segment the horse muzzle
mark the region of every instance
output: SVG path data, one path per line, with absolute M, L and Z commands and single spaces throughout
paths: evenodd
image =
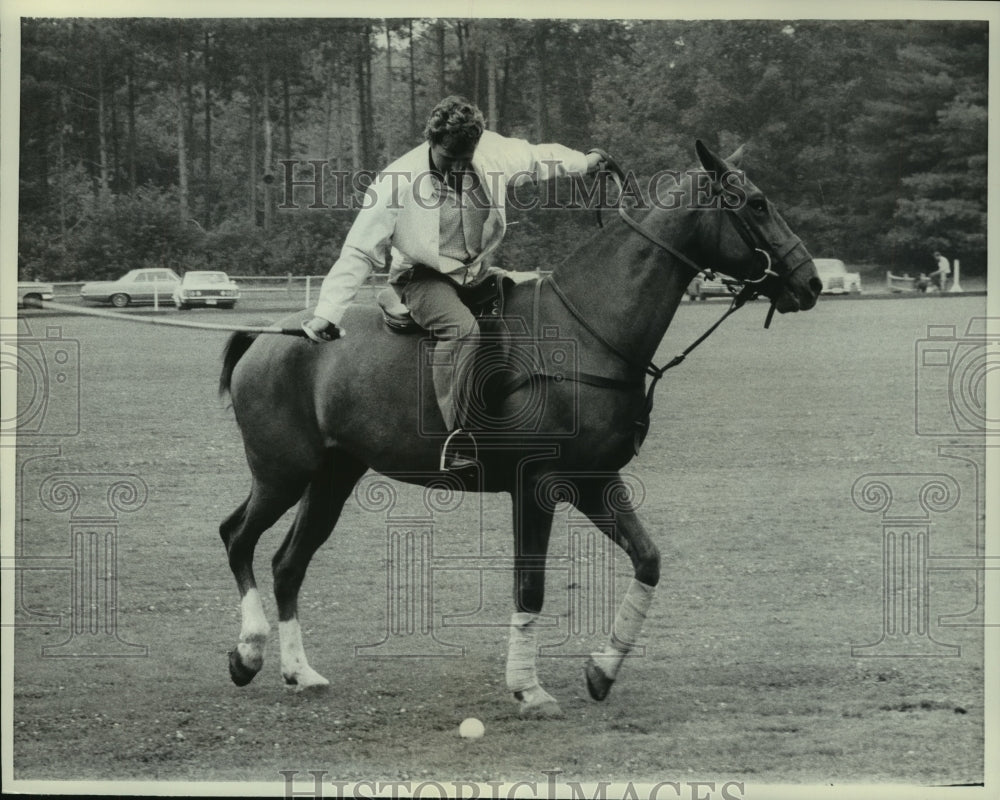
M 801 241 L 796 238 L 788 249 L 778 257 L 785 268 L 780 275 L 773 280 L 771 287 L 763 287 L 761 291 L 770 298 L 779 313 L 786 313 L 809 310 L 815 306 L 822 290 L 822 284 L 812 258 Z

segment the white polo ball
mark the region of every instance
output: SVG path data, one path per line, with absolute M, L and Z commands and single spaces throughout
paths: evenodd
M 485 732 L 485 728 L 482 722 L 476 718 L 467 718 L 459 725 L 459 734 L 462 738 L 469 739 L 477 739 L 482 737 Z

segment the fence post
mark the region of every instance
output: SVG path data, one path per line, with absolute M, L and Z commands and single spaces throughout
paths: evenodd
M 951 293 L 960 293 L 963 291 L 960 285 L 960 263 L 958 259 L 955 259 L 953 263 L 953 282 L 948 291 Z
M 305 304 L 304 308 L 309 308 L 311 304 L 311 276 L 307 275 L 305 279 Z

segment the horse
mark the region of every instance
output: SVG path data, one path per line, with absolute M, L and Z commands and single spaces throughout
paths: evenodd
M 573 343 L 573 361 L 559 374 L 541 357 L 495 399 L 496 420 L 526 420 L 492 446 L 485 438 L 477 454 L 480 468 L 475 480 L 463 478 L 461 489 L 510 494 L 512 504 L 514 609 L 510 622 L 505 681 L 523 716 L 557 716 L 560 704 L 539 683 L 535 664 L 537 625 L 544 601 L 545 561 L 556 502 L 569 501 L 628 555 L 634 572 L 603 649 L 587 659 L 584 670 L 590 696 L 603 701 L 639 635 L 661 574 L 659 549 L 641 523 L 620 473 L 645 434 L 652 397 L 645 378 L 663 374 L 650 363 L 694 275 L 705 265 L 751 285 L 782 314 L 814 307 L 822 287 L 810 254 L 763 193 L 739 170 L 741 150 L 724 160 L 699 141 L 694 146 L 704 171 L 689 171 L 677 184 L 691 203 L 649 203 L 640 219 L 620 208 L 625 224 L 608 225 L 547 276 L 511 286 L 504 301 L 504 319 L 519 321 L 526 340 L 541 347 L 555 331 L 559 341 Z M 252 479 L 249 496 L 219 527 L 240 595 L 241 627 L 238 644 L 229 653 L 230 676 L 237 685 L 247 685 L 261 669 L 269 627 L 255 582 L 253 556 L 260 536 L 297 502 L 298 514 L 271 561 L 280 643 L 280 666 L 285 685 L 301 690 L 329 685 L 305 658 L 296 602 L 310 559 L 331 534 L 357 482 L 369 470 L 416 485 L 431 486 L 443 476 L 437 457 L 445 432 L 429 380 L 420 380 L 420 350 L 428 336 L 403 336 L 388 329 L 377 307 L 353 304 L 342 322 L 346 337 L 322 345 L 292 337 L 233 333 L 224 351 L 219 393 L 228 396 L 240 430 Z M 284 322 L 294 326 L 306 316 L 299 311 Z

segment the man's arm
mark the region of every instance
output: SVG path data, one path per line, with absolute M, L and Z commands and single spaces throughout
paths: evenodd
M 595 170 L 600 162 L 600 156 L 595 153 L 586 154 L 563 145 L 554 143 L 540 144 L 532 144 L 525 140 L 497 136 L 496 146 L 497 158 L 501 160 L 508 179 L 518 184 L 530 181 L 542 181 L 567 175 L 581 175 Z
M 368 190 L 365 200 L 365 207 L 360 211 L 345 240 L 339 257 L 324 280 L 314 314 L 339 326 L 341 318 L 372 270 L 385 265 L 395 228 L 400 206 L 393 190 L 399 184 L 382 175 Z

